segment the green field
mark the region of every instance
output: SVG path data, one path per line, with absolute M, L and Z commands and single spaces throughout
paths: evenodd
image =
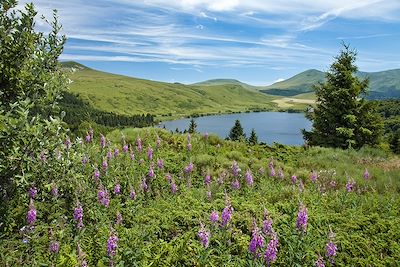
M 177 118 L 194 114 L 212 114 L 238 112 L 242 112 L 256 110 L 273 110 L 277 108 L 276 104 L 272 102 L 276 97 L 263 94 L 254 90 L 248 90 L 239 85 L 229 85 L 201 86 L 165 83 L 134 78 L 106 73 L 90 69 L 77 65 L 74 72 L 70 73 L 70 78 L 73 82 L 70 85 L 70 92 L 79 94 L 80 98 L 87 102 L 97 109 L 112 112 L 131 115 L 135 114 L 150 113 L 164 118 Z M 68 70 L 74 67 L 74 63 L 67 63 Z

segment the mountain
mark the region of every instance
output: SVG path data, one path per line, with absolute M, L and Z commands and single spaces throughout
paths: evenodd
M 235 79 L 210 79 L 212 80 L 208 80 L 201 82 L 193 84 L 192 85 L 205 86 L 228 85 L 226 84 L 235 85 L 239 85 L 246 89 L 257 90 L 258 88 L 257 86 L 253 86 L 246 83 L 244 83 Z
M 180 117 L 195 114 L 213 114 L 252 110 L 270 110 L 276 108 L 276 104 L 272 102 L 276 97 L 266 95 L 258 91 L 245 89 L 241 85 L 231 84 L 225 84 L 205 86 L 197 85 L 186 85 L 178 83 L 169 83 L 153 81 L 112 74 L 91 69 L 74 62 L 63 62 L 64 70 L 68 70 L 69 78 L 73 81 L 70 85 L 70 92 L 79 95 L 79 98 L 97 109 L 110 112 L 129 115 L 148 113 L 163 117 Z
M 304 93 L 313 92 L 312 86 L 317 83 L 325 81 L 325 73 L 317 70 L 307 70 L 292 77 L 284 81 L 275 83 L 269 86 L 264 87 L 260 91 L 271 95 L 288 96 L 293 96 Z M 358 72 L 356 75 L 361 78 L 369 77 L 370 81 L 368 99 L 377 99 L 400 98 L 400 69 L 395 69 L 391 70 L 376 72 Z

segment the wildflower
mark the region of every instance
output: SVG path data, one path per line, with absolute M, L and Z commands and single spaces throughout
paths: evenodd
M 53 183 L 51 187 L 51 193 L 53 197 L 58 197 L 58 190 L 57 185 Z
M 121 186 L 118 182 L 114 187 L 114 194 L 118 195 L 121 194 Z
M 151 161 L 153 156 L 153 149 L 150 147 L 149 146 L 147 153 L 147 157 L 149 161 Z
M 219 219 L 219 215 L 217 211 L 214 210 L 210 215 L 210 222 L 215 224 L 216 223 L 217 223 Z
M 209 134 L 210 133 L 206 132 L 204 134 L 204 139 L 207 140 L 208 140 L 209 136 Z
M 149 170 L 148 175 L 150 178 L 154 178 L 155 175 L 153 166 L 150 166 Z
M 209 185 L 211 182 L 211 177 L 208 173 L 205 177 L 204 181 L 205 185 Z
M 271 167 L 270 170 L 270 177 L 275 177 L 276 173 L 274 167 Z
M 191 151 L 192 147 L 191 143 L 188 143 L 187 146 L 187 150 L 190 151 Z
M 369 179 L 370 175 L 367 169 L 365 169 L 365 171 L 363 175 L 363 177 L 365 180 Z
M 47 159 L 47 157 L 44 151 L 41 152 L 39 157 L 42 162 L 45 162 Z
M 122 216 L 120 212 L 118 212 L 117 215 L 116 221 L 116 225 L 122 225 L 123 220 Z
M 234 161 L 231 167 L 232 169 L 233 176 L 236 177 L 238 176 L 241 170 L 237 162 L 235 161 Z
M 278 171 L 278 176 L 280 179 L 284 179 L 284 174 L 282 169 L 280 167 Z
M 310 178 L 312 182 L 316 182 L 318 178 L 318 173 L 316 171 L 312 171 Z
M 299 231 L 303 231 L 306 232 L 307 226 L 308 216 L 307 212 L 307 208 L 303 205 L 301 205 L 298 212 L 296 226 Z
M 119 149 L 116 147 L 114 150 L 114 156 L 116 159 L 119 155 Z
M 322 257 L 321 258 L 320 254 L 316 262 L 315 263 L 315 267 L 325 267 L 325 263 Z
M 135 157 L 134 153 L 132 152 L 131 151 L 130 156 L 131 161 L 134 161 Z
M 51 241 L 49 247 L 50 252 L 54 254 L 58 253 L 59 249 L 59 243 L 56 241 Z
M 112 159 L 113 155 L 111 150 L 110 149 L 107 153 L 107 159 L 110 160 Z
M 147 192 L 148 188 L 147 181 L 146 183 L 146 178 L 143 178 L 141 184 L 142 185 L 140 185 L 144 192 Z
M 169 182 L 171 182 L 172 176 L 171 178 L 171 174 L 167 173 L 169 174 L 166 174 L 166 180 Z
M 304 189 L 304 185 L 301 179 L 299 181 L 299 189 L 301 193 Z
M 87 156 L 84 156 L 82 159 L 82 165 L 86 166 L 85 165 L 87 164 L 88 160 Z
M 106 172 L 108 168 L 108 163 L 106 159 L 104 161 L 103 159 L 102 168 L 103 172 Z
M 100 146 L 103 150 L 105 148 L 106 144 L 106 140 L 103 134 L 101 134 L 100 139 Z
M 116 254 L 118 246 L 118 238 L 115 234 L 111 234 L 107 242 L 107 253 L 109 257 L 114 257 Z
M 96 182 L 99 181 L 100 173 L 98 169 L 96 168 L 94 171 L 93 178 L 94 176 L 94 179 Z
M 222 221 L 222 226 L 226 226 L 229 222 L 231 220 L 233 211 L 233 207 L 230 205 L 226 206 L 223 210 L 221 215 Z
M 355 184 L 355 182 L 356 181 L 352 180 L 349 179 L 346 184 L 346 188 L 347 192 L 352 192 L 354 188 Z
M 291 178 L 292 183 L 295 184 L 297 181 L 297 176 L 296 175 L 292 175 Z
M 170 186 L 171 190 L 172 195 L 173 194 L 176 194 L 177 190 L 177 186 L 175 182 L 173 181 L 172 181 Z
M 257 249 L 261 249 L 263 247 L 264 243 L 264 239 L 259 230 L 255 222 L 253 222 L 253 226 L 254 228 L 252 232 L 252 238 L 249 244 L 249 252 L 253 254 L 256 258 L 258 256 L 257 251 Z
M 85 139 L 87 143 L 90 143 L 92 140 L 92 138 L 90 134 L 88 133 L 87 132 Z
M 164 167 L 164 161 L 162 159 L 158 159 L 157 161 L 157 165 L 159 169 L 163 169 Z
M 122 149 L 123 153 L 127 153 L 129 149 L 128 145 L 126 144 L 125 143 Z
M 190 144 L 191 138 L 191 136 L 189 132 L 187 136 L 187 140 Z
M 156 143 L 157 149 L 160 149 L 161 145 L 161 140 L 158 135 L 157 138 Z
M 83 209 L 80 203 L 78 201 L 74 210 L 74 216 L 73 214 L 74 219 L 77 223 L 76 227 L 79 229 L 84 227 L 83 220 Z
M 245 178 L 247 185 L 251 187 L 252 185 L 253 187 L 253 177 L 250 170 L 247 170 L 245 176 Z
M 69 137 L 67 137 L 64 142 L 65 147 L 68 151 L 71 147 L 71 141 Z
M 328 258 L 331 264 L 335 263 L 334 262 L 334 258 L 336 255 L 337 247 L 333 241 L 331 240 L 327 243 L 326 248 L 326 255 Z
M 142 150 L 142 142 L 140 138 L 137 138 L 136 143 L 137 149 L 140 153 Z
M 133 200 L 137 199 L 136 198 L 136 193 L 134 189 L 132 187 L 130 193 L 130 198 Z
M 201 227 L 198 233 L 198 237 L 199 237 L 202 244 L 206 249 L 209 245 L 210 232 L 206 230 L 203 223 L 200 223 Z
M 109 206 L 110 200 L 108 195 L 106 191 L 104 190 L 106 189 L 100 189 L 98 192 L 98 199 L 100 204 L 106 207 L 108 207 Z
M 268 166 L 270 169 L 273 168 L 274 164 L 273 162 L 273 158 L 271 156 Z
M 273 232 L 272 227 L 273 222 L 271 218 L 270 218 L 266 209 L 264 209 L 264 215 L 263 226 L 262 230 L 264 234 L 271 234 Z
M 193 170 L 193 166 L 194 167 L 192 162 L 190 162 L 184 169 L 184 171 L 186 174 L 190 174 Z
M 37 212 L 34 206 L 33 201 L 32 199 L 31 199 L 28 212 L 27 213 L 27 221 L 29 225 L 33 225 L 36 221 Z
M 30 198 L 34 199 L 36 197 L 37 193 L 37 188 L 33 186 L 28 189 L 28 194 Z
M 85 259 L 85 255 L 82 251 L 80 247 L 80 246 L 79 242 L 77 245 L 77 249 L 78 259 L 79 263 L 81 264 L 80 267 L 86 267 L 88 266 L 86 261 Z
M 271 263 L 275 262 L 277 257 L 278 247 L 279 242 L 277 237 L 275 233 L 272 238 L 267 245 L 267 247 L 264 255 L 264 259 L 266 262 L 268 267 Z
M 232 183 L 232 185 L 231 183 L 232 188 L 237 190 L 240 189 L 240 183 L 238 179 L 235 179 Z

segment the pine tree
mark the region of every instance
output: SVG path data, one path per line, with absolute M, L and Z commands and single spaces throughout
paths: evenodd
M 248 142 L 250 145 L 254 145 L 258 144 L 258 138 L 256 133 L 254 129 L 254 127 L 251 132 L 250 136 L 248 140 Z
M 359 148 L 366 144 L 371 145 L 375 145 L 379 142 L 382 135 L 383 125 L 382 120 L 379 114 L 375 112 L 375 105 L 371 102 L 365 100 L 369 83 L 369 79 L 359 80 L 355 75 L 358 69 L 355 63 L 357 52 L 349 48 L 349 45 L 343 44 L 343 48 L 340 53 L 335 59 L 326 75 L 326 83 L 320 83 L 314 87 L 317 99 L 315 108 L 313 112 L 307 115 L 309 119 L 313 121 L 313 129 L 309 132 L 303 130 L 304 139 L 311 145 L 317 145 L 326 147 L 330 147 L 349 148 L 347 147 Z
M 237 120 L 236 119 L 235 124 L 230 131 L 229 136 L 228 135 L 229 140 L 235 141 L 239 141 L 246 138 L 245 134 L 239 120 Z
M 192 118 L 190 121 L 188 132 L 191 133 L 191 134 L 196 132 L 197 125 L 194 119 Z

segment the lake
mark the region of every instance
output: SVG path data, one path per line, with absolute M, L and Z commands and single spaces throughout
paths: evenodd
M 301 129 L 310 130 L 312 125 L 310 121 L 305 118 L 303 113 L 269 112 L 257 112 L 253 113 L 243 113 L 220 115 L 207 116 L 195 118 L 198 132 L 203 133 L 207 132 L 211 134 L 215 134 L 223 138 L 227 137 L 236 120 L 240 120 L 242 126 L 245 132 L 247 137 L 249 137 L 252 128 L 254 128 L 258 137 L 259 142 L 264 142 L 270 144 L 274 142 L 289 145 L 300 145 L 305 144 L 301 133 Z M 163 122 L 157 127 L 164 127 L 169 130 L 173 131 L 177 128 L 181 131 L 188 129 L 190 120 L 189 118 Z

